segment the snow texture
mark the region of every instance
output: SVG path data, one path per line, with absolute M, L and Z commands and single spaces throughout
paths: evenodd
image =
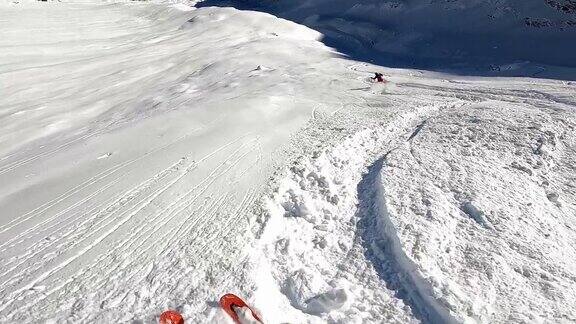
M 500 98 L 493 98 L 494 91 L 483 86 L 472 91 L 466 86 L 457 87 L 460 93 L 476 93 L 481 99 L 473 97 L 467 103 L 427 107 L 397 117 L 394 125 L 362 130 L 331 149 L 297 161 L 268 203 L 270 223 L 275 222 L 276 233 L 265 248 L 267 266 L 292 307 L 330 322 L 403 322 L 411 315 L 422 321 L 436 323 L 463 322 L 476 323 L 571 322 L 576 319 L 576 284 L 574 280 L 575 226 L 574 167 L 576 117 L 572 107 L 522 94 L 517 98 L 502 95 L 518 93 L 514 90 L 496 90 Z M 413 311 L 406 314 L 402 304 L 392 307 L 372 299 L 376 286 L 372 278 L 379 276 Z M 316 301 L 320 298 L 326 301 L 319 309 Z M 362 308 L 368 304 L 373 313 Z M 433 88 L 440 93 L 449 89 Z M 388 291 L 383 286 L 377 292 Z

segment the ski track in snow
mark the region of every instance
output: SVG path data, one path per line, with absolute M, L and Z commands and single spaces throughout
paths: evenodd
M 367 162 L 377 157 L 383 148 L 394 149 L 399 141 L 406 140 L 423 118 L 439 110 L 442 105 L 417 108 L 412 112 L 400 114 L 390 126 L 364 130 L 350 137 L 333 149 L 292 167 L 289 178 L 280 182 L 279 191 L 268 204 L 270 224 L 265 226 L 276 229 L 276 236 L 266 232 L 264 240 L 268 244 L 265 248 L 265 255 L 276 255 L 263 267 L 271 268 L 271 272 L 292 306 L 312 315 L 327 314 L 323 318 L 329 321 L 374 322 L 407 322 L 413 316 L 400 301 L 394 301 L 392 296 L 405 294 L 403 301 L 418 312 L 432 312 L 431 305 L 435 301 L 425 302 L 427 294 L 416 289 L 417 284 L 413 282 L 389 282 L 393 275 L 385 274 L 400 271 L 390 267 L 390 255 L 378 256 L 382 251 L 373 245 L 385 238 L 379 235 L 370 234 L 378 217 L 356 209 L 357 203 L 366 204 L 363 199 L 351 193 L 372 189 L 362 188 L 365 181 L 361 179 Z M 425 314 L 438 321 L 450 322 L 450 315 L 438 314 L 447 310 L 439 310 L 436 315 Z M 366 263 L 366 256 L 377 264 Z M 261 299 L 271 293 L 265 290 Z M 382 277 L 386 287 L 378 283 Z M 424 296 L 416 298 L 417 293 Z M 283 309 L 275 312 L 287 312 Z
M 189 322 L 230 322 L 215 302 L 223 292 L 242 294 L 261 314 L 266 323 L 297 322 L 361 323 L 546 322 L 575 321 L 576 270 L 570 261 L 574 256 L 574 168 L 576 87 L 559 81 L 516 78 L 453 78 L 442 74 L 382 68 L 340 58 L 318 41 L 318 32 L 266 14 L 225 8 L 194 9 L 183 4 L 14 2 L 0 3 L 0 49 L 0 83 L 6 86 L 0 109 L 0 322 L 155 322 L 163 309 L 178 309 Z M 367 83 L 367 71 L 382 69 L 390 84 Z M 520 187 L 531 188 L 533 204 L 526 204 Z M 526 226 L 522 233 L 510 230 Z
M 376 312 L 381 316 L 391 311 L 364 295 L 377 285 L 353 282 L 370 275 L 355 273 L 351 265 L 369 261 L 374 269 L 368 271 L 378 276 L 395 295 L 411 307 L 414 316 L 421 321 L 435 323 L 464 322 L 518 322 L 536 320 L 545 322 L 572 321 L 576 310 L 565 305 L 560 298 L 573 299 L 574 269 L 570 263 L 564 265 L 559 257 L 576 253 L 570 244 L 574 237 L 570 217 L 574 210 L 574 199 L 567 191 L 574 178 L 566 161 L 572 161 L 574 149 L 574 105 L 550 96 L 535 96 L 513 89 L 488 90 L 477 82 L 475 90 L 455 91 L 449 87 L 415 85 L 409 87 L 432 90 L 432 95 L 455 99 L 455 104 L 438 106 L 430 112 L 423 108 L 416 119 L 400 114 L 394 118 L 393 126 L 372 128 L 361 131 L 320 154 L 316 152 L 300 159 L 287 171 L 288 177 L 279 180 L 278 191 L 269 200 L 266 214 L 276 233 L 265 238 L 264 255 L 273 255 L 271 261 L 264 262 L 263 273 L 271 272 L 290 305 L 330 322 L 350 321 L 355 322 L 404 322 L 401 306 L 393 310 L 397 319 L 376 317 L 363 309 L 362 304 L 378 305 Z M 431 217 L 423 210 L 446 198 L 440 194 L 436 197 L 431 193 L 423 197 L 418 186 L 454 186 L 455 196 L 466 194 L 457 190 L 473 177 L 490 177 L 491 167 L 499 168 L 489 155 L 510 153 L 505 140 L 484 141 L 491 131 L 490 139 L 509 127 L 515 127 L 512 132 L 500 134 L 518 148 L 528 148 L 527 161 L 542 155 L 546 160 L 545 187 L 552 178 L 563 179 L 565 201 L 549 211 L 560 222 L 533 220 L 558 231 L 555 235 L 546 234 L 546 238 L 554 241 L 560 254 L 542 251 L 528 245 L 539 236 L 511 238 L 485 238 L 483 256 L 467 256 L 464 246 L 474 246 L 475 242 L 460 238 L 461 234 L 448 234 L 455 230 L 443 221 L 435 228 L 413 222 L 420 215 Z M 468 274 L 462 264 L 466 262 L 479 262 L 484 267 L 488 265 L 476 257 L 498 260 L 504 244 L 515 244 L 520 249 L 534 249 L 517 258 L 512 251 L 505 252 L 516 261 L 508 265 L 521 273 L 523 267 L 542 267 L 545 291 L 532 286 L 515 274 L 489 266 L 491 271 L 483 283 L 474 278 L 487 275 L 472 265 L 468 271 L 480 271 L 475 275 Z M 458 145 L 453 135 L 438 131 L 433 133 L 440 145 L 428 147 L 420 134 L 438 120 L 448 119 L 454 129 L 465 129 L 487 122 L 486 131 L 476 129 L 468 136 L 473 146 L 465 145 L 463 161 L 477 155 L 477 166 L 457 167 L 459 153 L 449 154 L 439 146 L 451 144 L 442 138 L 448 137 Z M 505 219 L 498 220 L 495 215 L 488 216 L 470 203 L 462 212 L 474 220 L 471 231 L 494 230 L 491 221 L 516 230 L 519 225 L 503 225 L 516 217 L 542 217 L 539 203 L 518 214 L 513 208 Z M 451 168 L 437 175 L 425 169 L 415 178 L 400 173 L 389 180 L 388 168 L 411 174 L 417 169 L 407 158 L 417 159 L 413 140 L 439 156 L 426 159 L 432 165 L 444 162 L 440 158 L 449 158 Z M 515 178 L 516 168 L 531 175 L 541 166 L 526 167 L 512 161 L 500 176 L 507 181 Z M 546 139 L 532 136 L 533 146 L 525 142 L 524 128 L 538 130 Z M 452 253 L 461 253 L 474 260 L 454 264 Z M 467 194 L 490 197 L 492 192 L 472 187 Z M 562 266 L 561 275 L 552 277 L 549 263 Z M 256 303 L 271 293 L 267 289 L 255 295 Z M 557 152 L 561 140 L 568 155 L 560 158 Z M 355 244 L 362 244 L 363 255 L 351 253 Z M 521 198 L 518 202 L 515 193 L 509 196 L 510 202 L 525 204 Z M 498 118 L 511 123 L 519 126 L 499 126 Z M 315 302 L 322 298 L 324 308 L 317 312 Z M 436 246 L 454 246 L 444 254 Z M 290 308 L 284 303 L 277 312 L 287 312 Z M 544 193 L 539 199 L 546 201 L 554 197 Z M 497 205 L 507 199 L 503 196 L 491 203 Z M 434 254 L 426 255 L 427 246 L 434 247 Z M 542 311 L 527 311 L 526 304 L 535 309 L 542 307 Z M 462 180 L 459 173 L 466 175 L 466 169 L 474 170 Z M 440 217 L 453 216 L 437 209 Z M 428 236 L 432 237 L 425 244 L 418 240 Z M 354 274 L 352 279 L 347 275 L 340 279 L 342 272 Z M 519 285 L 515 288 L 506 281 L 514 281 Z M 522 290 L 523 299 L 513 295 Z M 502 184 L 499 190 L 513 190 Z M 552 147 L 538 153 L 539 147 Z M 408 200 L 419 206 L 406 206 Z M 434 258 L 442 259 L 436 266 Z

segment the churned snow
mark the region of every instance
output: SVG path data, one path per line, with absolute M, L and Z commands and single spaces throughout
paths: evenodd
M 216 302 L 227 291 L 242 296 L 267 323 L 570 323 L 576 321 L 576 84 L 552 79 L 458 76 L 411 69 L 392 69 L 357 61 L 323 44 L 323 33 L 262 12 L 214 7 L 195 8 L 194 3 L 3 1 L 0 5 L 0 322 L 112 322 L 155 323 L 163 309 L 178 309 L 189 323 L 217 322 L 232 323 Z M 535 67 L 512 60 L 498 66 L 523 73 Z M 389 83 L 373 83 L 369 78 L 376 71 L 382 72 Z M 355 31 L 355 21 L 329 20 Z M 307 26 L 322 19 L 310 16 Z
M 379 176 L 378 184 L 384 199 L 382 208 L 386 213 L 386 227 L 393 228 L 404 254 L 417 268 L 417 273 L 431 283 L 432 294 L 461 320 L 484 322 L 570 322 L 575 320 L 576 288 L 574 259 L 576 255 L 576 212 L 574 184 L 576 173 L 573 165 L 576 121 L 572 112 L 561 105 L 553 105 L 531 98 L 522 104 L 489 100 L 473 105 L 466 109 L 447 109 L 444 114 L 429 118 L 417 136 L 389 154 Z
M 347 137 L 340 143 L 296 160 L 267 203 L 268 221 L 276 233 L 265 239 L 264 255 L 269 256 L 264 263 L 287 300 L 276 313 L 284 314 L 294 308 L 329 322 L 408 322 L 412 316 L 421 321 L 439 323 L 462 322 L 573 322 L 576 314 L 574 265 L 575 243 L 574 151 L 576 122 L 573 109 L 575 99 L 567 96 L 571 90 L 557 83 L 552 90 L 555 96 L 544 96 L 522 80 L 514 84 L 507 81 L 468 81 L 441 87 L 437 81 L 424 84 L 400 83 L 396 95 L 410 93 L 409 88 L 420 89 L 420 101 L 429 95 L 430 104 L 413 109 L 406 107 L 385 126 L 372 126 Z M 269 291 L 256 292 L 256 298 L 265 298 Z M 388 289 L 396 291 L 385 297 L 379 296 Z M 463 99 L 451 97 L 457 91 Z

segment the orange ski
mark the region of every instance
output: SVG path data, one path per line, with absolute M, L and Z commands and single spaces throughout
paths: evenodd
M 184 320 L 182 316 L 177 312 L 172 310 L 169 310 L 162 313 L 159 320 L 159 324 L 184 324 Z
M 241 308 L 245 307 L 249 308 L 254 318 L 255 319 L 262 323 L 262 321 L 255 311 L 249 306 L 241 299 L 237 296 L 233 294 L 224 294 L 220 299 L 220 305 L 229 316 L 233 319 L 236 324 L 241 324 L 239 317 L 234 308 Z

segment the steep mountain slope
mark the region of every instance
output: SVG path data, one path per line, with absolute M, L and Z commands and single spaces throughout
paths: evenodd
M 576 2 L 568 0 L 450 0 L 416 1 L 411 0 L 359 1 L 336 0 L 256 1 L 247 1 L 255 7 L 304 24 L 323 33 L 329 45 L 354 58 L 381 63 L 385 65 L 412 66 L 423 68 L 438 67 L 457 71 L 465 68 L 467 74 L 534 75 L 550 73 L 567 77 L 566 70 L 553 69 L 544 65 L 556 65 L 575 68 L 574 53 L 576 49 Z M 573 70 L 569 78 L 574 78 Z

